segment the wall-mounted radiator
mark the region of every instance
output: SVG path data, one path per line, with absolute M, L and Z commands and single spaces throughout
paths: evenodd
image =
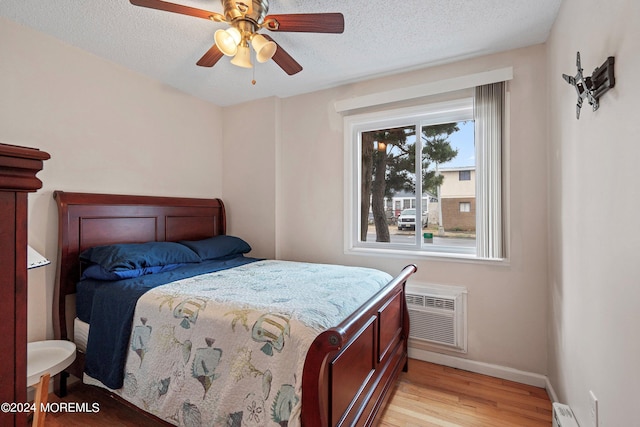
M 458 287 L 451 287 L 439 285 L 407 285 L 406 298 L 410 320 L 410 331 L 409 338 L 422 341 L 428 344 L 466 353 L 466 289 Z
M 560 403 L 554 402 L 553 405 L 553 416 L 552 427 L 579 427 L 577 422 L 573 415 L 572 411 L 569 406 Z

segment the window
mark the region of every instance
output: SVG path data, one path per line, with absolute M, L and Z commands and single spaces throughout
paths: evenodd
M 347 251 L 406 255 L 408 251 L 417 255 L 443 255 L 497 259 L 502 258 L 501 187 L 501 159 L 500 132 L 495 138 L 495 126 L 490 126 L 497 115 L 500 131 L 502 112 L 487 112 L 478 107 L 478 89 L 475 97 L 403 109 L 350 116 L 345 119 L 345 170 L 346 176 L 345 207 L 345 247 Z M 433 239 L 423 239 L 425 233 L 432 233 Z

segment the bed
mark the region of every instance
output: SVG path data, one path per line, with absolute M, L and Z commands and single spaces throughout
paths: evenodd
M 205 276 L 216 276 L 216 285 L 206 284 L 204 290 L 217 292 L 227 282 L 236 287 L 230 292 L 250 300 L 250 295 L 240 295 L 244 289 L 236 284 L 247 276 L 274 277 L 284 268 L 289 276 L 301 274 L 290 268 L 318 269 L 343 267 L 248 258 L 243 253 L 232 261 L 240 260 L 238 265 L 196 276 L 190 275 L 145 293 L 137 303 L 126 337 L 127 355 L 124 370 L 140 367 L 160 351 L 160 347 L 146 347 L 154 311 L 152 307 L 140 314 L 143 299 L 163 300 L 156 311 L 172 312 L 179 323 L 172 331 L 195 333 L 194 313 L 206 305 L 211 313 L 236 314 L 227 318 L 227 328 L 248 336 L 243 359 L 238 351 L 230 360 L 245 360 L 241 370 L 235 362 L 235 381 L 257 379 L 261 381 L 263 393 L 233 389 L 246 412 L 227 411 L 227 416 L 207 419 L 215 424 L 236 425 L 289 425 L 317 426 L 342 425 L 375 425 L 400 373 L 408 369 L 407 346 L 409 321 L 404 292 L 406 279 L 417 270 L 416 265 L 408 265 L 395 277 L 390 276 L 362 302 L 345 291 L 344 298 L 333 300 L 333 305 L 345 305 L 335 310 L 350 310 L 338 315 L 341 320 L 333 326 L 320 322 L 302 338 L 294 338 L 304 348 L 293 351 L 301 357 L 299 368 L 280 366 L 275 361 L 284 346 L 293 347 L 293 331 L 301 317 L 286 310 L 251 311 L 249 320 L 245 310 L 226 310 L 214 304 L 228 302 L 221 294 L 191 295 L 191 306 L 178 308 L 176 289 L 196 292 L 193 284 Z M 207 199 L 55 192 L 59 216 L 59 239 L 53 313 L 55 338 L 71 340 L 89 334 L 76 319 L 75 303 L 78 284 L 87 264 L 80 262 L 80 255 L 95 247 L 160 242 L 204 242 L 232 238 L 226 235 L 226 213 L 221 199 Z M 196 382 L 200 400 L 213 400 L 222 406 L 222 389 L 215 389 L 224 381 L 224 370 L 215 370 L 223 355 L 231 354 L 219 344 L 227 338 L 199 336 L 199 344 L 174 335 L 163 340 L 169 347 L 181 349 L 186 369 L 175 378 L 149 379 L 158 383 L 153 396 L 140 400 L 89 377 L 88 383 L 93 381 L 109 390 L 124 403 L 150 413 L 157 420 L 169 425 L 196 425 L 207 417 L 188 398 L 174 416 L 159 415 L 153 405 L 159 394 L 168 402 L 167 389 L 179 384 L 186 390 L 185 374 Z M 83 344 L 79 348 L 75 362 L 55 380 L 56 393 L 66 394 L 66 379 L 69 374 L 82 378 L 97 356 Z M 380 280 L 374 270 L 362 269 L 361 284 Z M 280 304 L 296 291 L 288 290 L 285 297 L 271 299 Z M 275 377 L 286 374 L 292 378 L 286 385 Z M 204 309 L 198 321 L 205 325 L 206 314 Z M 333 276 L 343 276 L 342 270 L 334 270 Z M 172 272 L 159 274 L 155 277 L 182 271 L 180 267 Z M 101 323 L 92 317 L 91 328 Z M 324 315 L 333 309 L 317 309 Z M 314 271 L 309 280 L 322 273 Z M 355 309 L 343 301 L 358 305 Z M 177 318 L 175 312 L 188 315 Z M 258 369 L 258 357 L 264 362 Z M 265 361 L 274 361 L 265 369 Z M 262 286 L 259 282 L 247 286 Z

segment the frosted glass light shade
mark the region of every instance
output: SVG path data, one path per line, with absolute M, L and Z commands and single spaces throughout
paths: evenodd
M 51 262 L 30 246 L 28 246 L 27 249 L 28 250 L 27 255 L 27 269 L 30 269 L 46 265 L 47 265 Z
M 238 45 L 241 40 L 241 33 L 235 28 L 233 27 L 226 30 L 217 30 L 214 35 L 215 43 L 220 50 L 223 54 L 228 56 L 232 56 L 236 55 L 238 49 Z
M 255 34 L 252 38 L 251 43 L 253 47 L 256 52 L 256 57 L 257 61 L 262 63 L 267 61 L 272 58 L 275 53 L 277 49 L 277 45 L 272 41 L 267 40 L 265 37 L 259 34 Z
M 237 53 L 230 62 L 235 65 L 240 67 L 247 68 L 252 68 L 251 57 L 250 49 L 248 45 L 241 45 L 237 47 Z

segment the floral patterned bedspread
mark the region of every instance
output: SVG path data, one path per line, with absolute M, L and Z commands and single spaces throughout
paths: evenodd
M 220 425 L 231 426 L 299 425 L 302 371 L 307 349 L 318 334 L 326 329 L 337 325 L 391 280 L 391 276 L 384 272 L 365 268 L 268 260 L 181 280 L 155 288 L 141 297 L 136 307 L 123 388 L 117 391 L 127 400 L 165 420 L 180 426 Z

